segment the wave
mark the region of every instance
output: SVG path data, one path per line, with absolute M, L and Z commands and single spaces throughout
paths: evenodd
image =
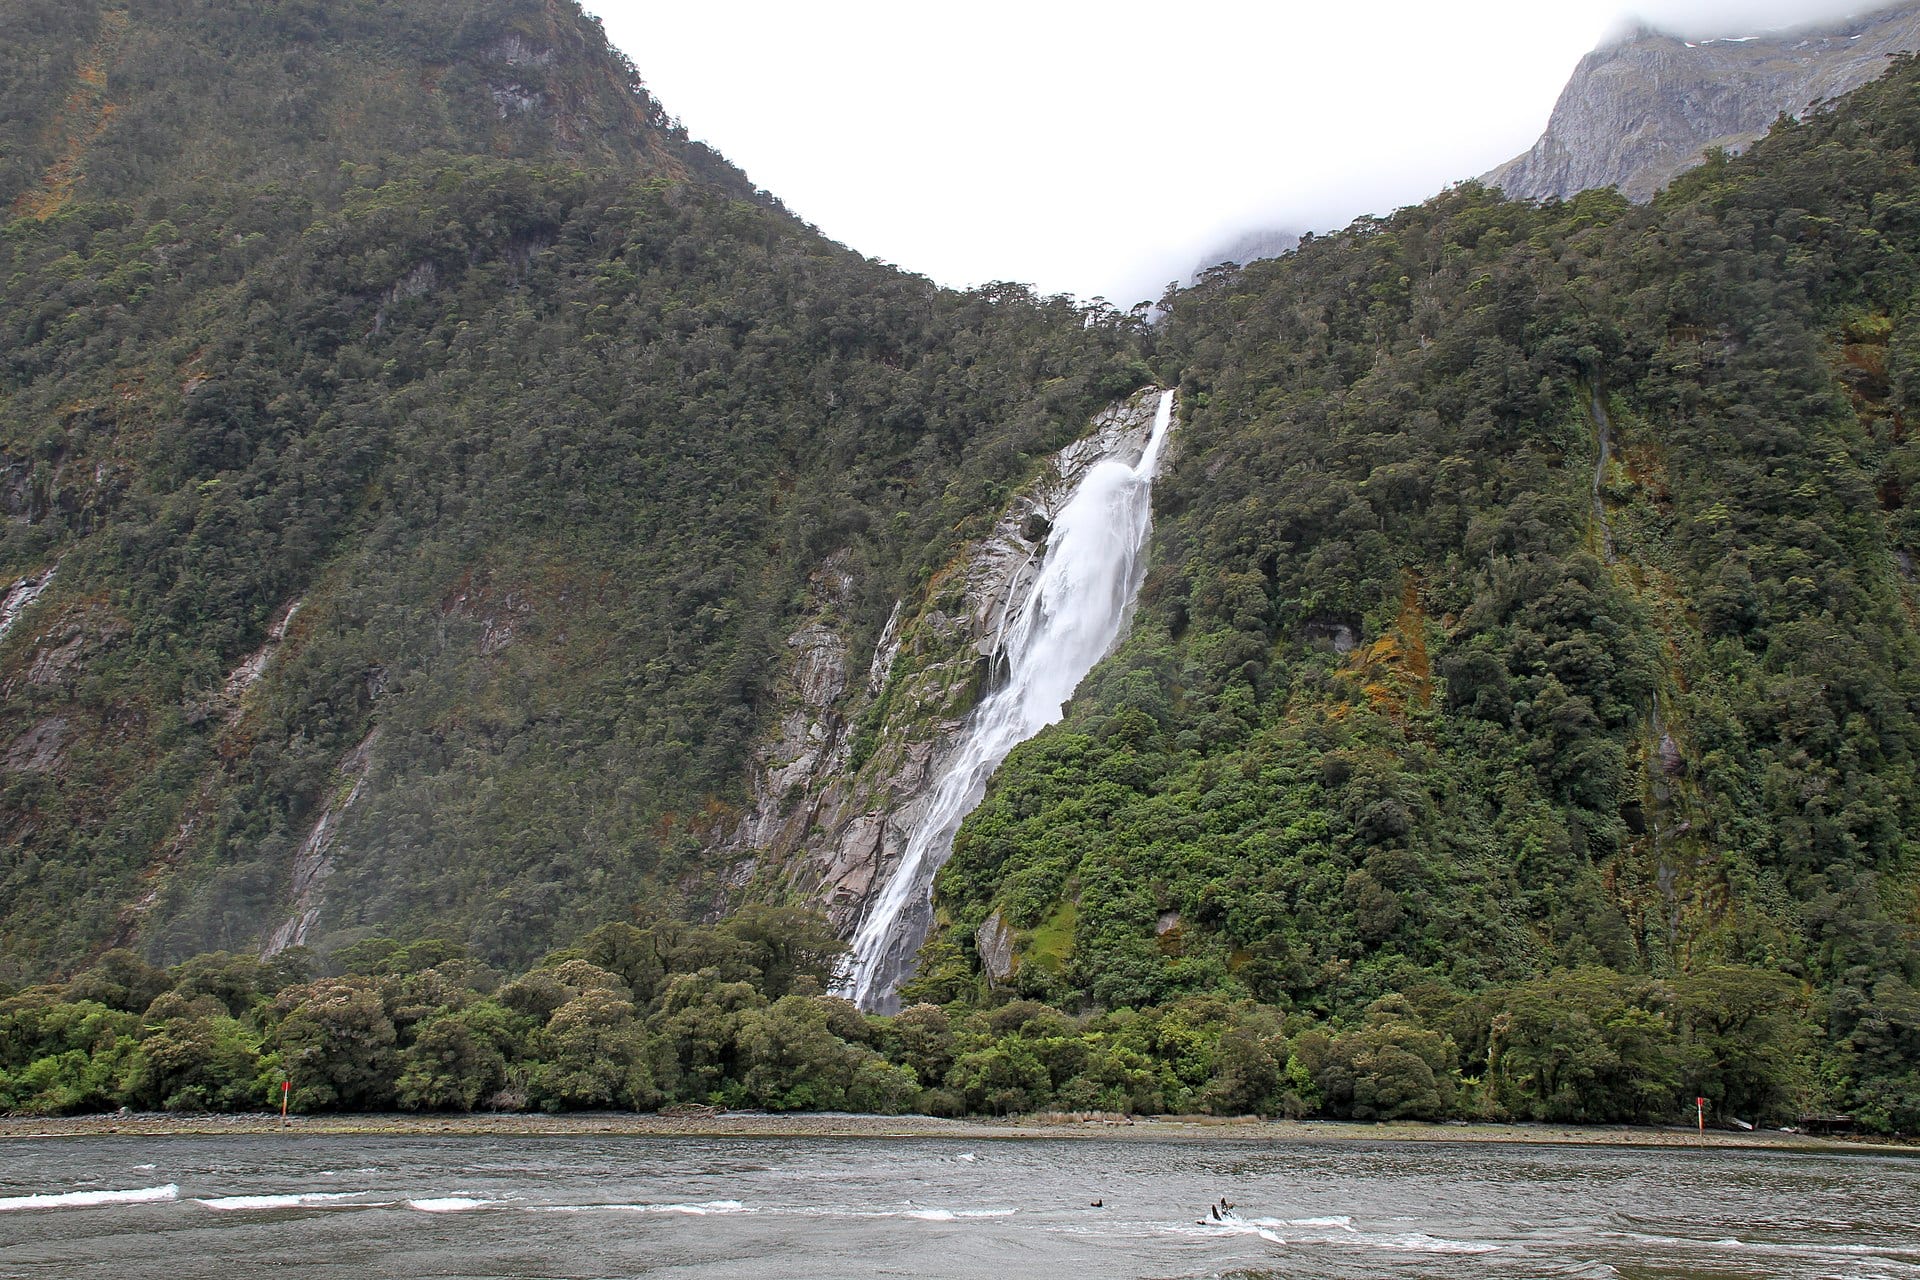
M 485 1207 L 498 1202 L 457 1196 L 450 1197 L 406 1199 L 403 1203 L 405 1207 L 418 1211 L 432 1213 L 461 1212 Z
M 1273 1244 L 1328 1245 L 1438 1254 L 1482 1254 L 1500 1251 L 1504 1246 L 1487 1242 L 1441 1238 L 1419 1231 L 1380 1233 L 1363 1231 L 1353 1227 L 1351 1216 L 1335 1216 L 1293 1219 L 1228 1217 L 1202 1220 L 1195 1225 L 1207 1234 L 1254 1235 Z M 1295 1233 L 1298 1228 L 1321 1229 L 1316 1233 L 1303 1235 Z M 1193 1234 L 1193 1229 L 1181 1227 L 1181 1234 Z M 1340 1234 L 1327 1233 L 1329 1227 Z
M 177 1184 L 170 1183 L 162 1186 L 124 1190 L 51 1193 L 39 1193 L 22 1196 L 0 1197 L 0 1212 L 49 1208 L 90 1207 L 121 1204 L 167 1202 L 177 1200 L 179 1192 Z
M 609 1206 L 605 1207 L 624 1209 L 641 1212 L 672 1213 L 698 1216 L 745 1212 L 745 1207 L 742 1202 L 735 1200 L 718 1200 L 695 1203 L 644 1204 Z
M 1455 1240 L 1435 1237 L 1423 1232 L 1416 1231 L 1383 1235 L 1356 1233 L 1355 1242 L 1375 1248 L 1445 1254 L 1482 1254 L 1501 1251 L 1502 1246 L 1488 1242 Z
M 697 1203 L 607 1203 L 540 1205 L 527 1207 L 540 1212 L 571 1213 L 600 1212 L 659 1213 L 698 1216 L 750 1212 L 742 1202 L 735 1200 L 717 1200 Z
M 931 1209 L 914 1209 L 905 1211 L 898 1216 L 927 1221 L 952 1221 L 970 1219 L 993 1218 L 1013 1216 L 1018 1211 L 1010 1208 L 1002 1209 L 952 1210 L 933 1208 Z
M 1905 1244 L 1885 1243 L 1744 1240 L 1733 1237 L 1711 1239 L 1630 1232 L 1620 1233 L 1631 1241 L 1665 1248 L 1682 1247 L 1796 1255 L 1835 1254 L 1873 1256 L 1897 1260 L 1920 1259 L 1920 1248 Z
M 367 1193 L 359 1192 L 340 1192 L 336 1193 L 308 1193 L 196 1198 L 196 1202 L 212 1210 L 228 1211 L 265 1210 L 318 1204 L 352 1199 Z

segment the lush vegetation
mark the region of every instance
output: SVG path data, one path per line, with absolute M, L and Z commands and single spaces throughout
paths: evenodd
M 1163 1005 L 1202 994 L 1249 998 L 1356 1027 L 1377 1003 L 1420 992 L 1421 1027 L 1480 1053 L 1488 991 L 1560 991 L 1589 1015 L 1673 1027 L 1682 989 L 1728 965 L 1767 971 L 1795 987 L 1827 1029 L 1804 1080 L 1806 1105 L 1853 1110 L 1882 1128 L 1920 1126 L 1920 847 L 1920 654 L 1915 625 L 1912 394 L 1920 280 L 1920 73 L 1909 63 L 1846 104 L 1779 129 L 1747 158 L 1714 160 L 1644 209 L 1602 191 L 1538 207 L 1469 186 L 1170 297 L 1157 357 L 1184 380 L 1183 458 L 1161 485 L 1154 568 L 1130 644 L 1084 688 L 1070 722 L 1014 754 L 939 883 L 948 926 L 916 990 L 939 999 L 982 991 L 973 935 L 996 912 L 1025 951 L 1006 989 L 1073 1008 Z
M 1006 286 L 949 292 L 827 242 L 674 126 L 576 8 L 530 0 L 112 5 L 9 0 L 0 68 L 0 583 L 55 577 L 0 645 L 0 981 L 18 986 L 0 1007 L 0 1108 L 257 1108 L 286 1077 L 301 1108 L 739 1105 L 1003 1112 L 1038 1108 L 1658 1120 L 1697 1094 L 1753 1119 L 1842 1108 L 1876 1129 L 1920 1129 L 1920 596 L 1914 585 L 1920 379 L 1920 71 L 1912 65 L 1734 159 L 1719 156 L 1644 209 L 1604 192 L 1535 207 L 1471 186 L 1169 295 L 1159 324 Z M 712 925 L 717 858 L 823 564 L 853 584 L 832 620 L 860 652 L 1096 408 L 1156 378 L 1181 387 L 1183 414 L 1133 636 L 1086 682 L 1067 722 L 1015 752 L 959 838 L 908 1010 L 871 1019 L 819 994 L 834 949 L 816 921 L 773 900 Z M 257 961 L 263 934 L 299 919 L 311 946 Z M 1013 937 L 1011 971 L 983 971 L 982 931 Z
M 223 159 L 200 171 L 121 174 L 115 147 L 197 150 L 167 105 L 194 86 L 236 94 L 234 138 L 256 159 L 279 144 L 247 130 L 305 70 L 268 69 L 247 85 L 165 52 L 202 29 L 97 10 L 92 25 L 48 11 L 76 61 L 106 41 L 107 93 L 132 77 L 71 191 L 29 191 L 0 235 L 0 457 L 12 519 L 0 528 L 0 578 L 58 569 L 55 584 L 0 654 L 0 901 L 6 902 L 0 972 L 31 978 L 122 941 L 160 959 L 257 946 L 263 930 L 299 911 L 289 869 L 323 817 L 334 832 L 328 911 L 308 941 L 332 950 L 380 930 L 452 934 L 500 963 L 523 964 L 643 899 L 703 895 L 698 854 L 736 796 L 807 581 L 830 553 L 858 577 L 849 628 L 873 635 L 895 598 L 940 562 L 1036 455 L 1072 439 L 1095 407 L 1147 380 L 1135 324 L 1006 286 L 961 295 L 863 259 L 795 222 L 679 136 L 631 85 L 625 148 L 582 143 L 606 117 L 608 62 L 591 22 L 544 5 L 408 6 L 423 31 L 367 19 L 356 5 L 195 7 L 245 58 L 302 39 L 286 24 L 323 19 L 352 29 L 323 56 L 381 67 L 434 53 L 438 88 L 409 129 L 437 121 L 474 155 L 383 152 L 398 106 L 338 120 L 314 169 L 266 177 Z M 296 600 L 302 606 L 257 688 L 233 680 Z M 543 105 L 495 109 L 487 87 L 546 76 Z M 361 781 L 363 799 L 326 816 Z
M 1804 1087 L 1812 1029 L 1798 984 L 1776 973 L 1717 966 L 1669 983 L 1580 970 L 1488 994 L 1432 1030 L 1438 1008 L 1426 990 L 1382 998 L 1345 1026 L 1254 1002 L 1206 995 L 1076 1017 L 1034 1001 L 912 1006 L 891 1017 L 868 1016 L 820 991 L 842 949 L 819 918 L 789 909 L 752 908 L 713 928 L 669 922 L 606 925 L 512 980 L 448 943 L 369 939 L 335 954 L 333 976 L 313 978 L 311 953 L 287 950 L 268 962 L 217 952 L 160 971 L 127 951 L 112 951 L 70 982 L 0 998 L 0 1109 L 48 1115 L 114 1107 L 257 1112 L 278 1101 L 284 1079 L 294 1110 L 652 1109 L 670 1104 L 997 1115 L 1050 1109 L 1152 1114 L 1166 1111 L 1362 1118 L 1527 1117 L 1565 1121 L 1666 1118 L 1678 1091 L 1700 1090 L 1720 1113 L 1767 1118 L 1790 1114 L 1793 1095 Z

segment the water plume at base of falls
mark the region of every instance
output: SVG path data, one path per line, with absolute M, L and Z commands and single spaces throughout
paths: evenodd
M 866 1009 L 890 1013 L 897 1005 L 896 987 L 909 975 L 915 954 L 932 924 L 932 880 L 950 853 L 959 825 L 983 798 L 990 777 L 1013 748 L 1059 720 L 1077 685 L 1120 638 L 1144 575 L 1152 484 L 1173 411 L 1173 391 L 1162 391 L 1150 435 L 1139 461 L 1131 466 L 1110 457 L 1092 465 L 1054 519 L 1043 562 L 1024 599 L 1008 614 L 995 667 L 1004 674 L 971 716 L 896 869 L 871 904 L 852 940 L 849 963 L 835 989 Z

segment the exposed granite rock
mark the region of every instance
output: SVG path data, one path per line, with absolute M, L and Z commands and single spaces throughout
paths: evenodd
M 56 715 L 42 718 L 17 738 L 8 748 L 4 760 L 6 771 L 25 773 L 50 773 L 58 764 L 72 729 L 67 719 Z
M 0 686 L 0 695 L 12 696 L 25 686 L 46 689 L 73 688 L 91 662 L 129 634 L 128 624 L 107 605 L 83 604 L 68 608 L 41 624 L 22 662 Z
M 333 872 L 332 842 L 341 820 L 361 797 L 379 730 L 377 726 L 342 758 L 336 772 L 337 784 L 294 855 L 290 876 L 291 909 L 288 918 L 268 934 L 261 951 L 262 958 L 270 957 L 287 948 L 303 944 L 320 913 L 320 895 L 324 882 Z
M 275 615 L 262 645 L 238 664 L 224 680 L 220 692 L 205 710 L 219 713 L 229 725 L 237 720 L 243 708 L 245 697 L 264 675 L 279 648 L 285 640 L 289 629 L 302 604 L 299 599 L 290 602 Z
M 51 586 L 56 570 L 56 565 L 38 574 L 26 576 L 8 584 L 0 594 L 0 639 L 4 638 L 24 612 Z
M 1632 200 L 1644 202 L 1714 146 L 1738 151 L 1765 133 L 1780 114 L 1799 115 L 1815 103 L 1841 95 L 1883 74 L 1892 54 L 1920 50 L 1920 4 L 1909 3 L 1841 23 L 1759 35 L 1737 32 L 1724 39 L 1692 41 L 1644 27 L 1583 57 L 1556 105 L 1545 132 L 1531 150 L 1486 174 L 1481 180 L 1515 198 L 1566 198 L 1586 189 L 1614 186 Z
M 1309 620 L 1303 629 L 1302 638 L 1305 644 L 1315 647 L 1326 646 L 1336 654 L 1346 655 L 1356 647 L 1360 632 L 1357 620 L 1314 617 Z
M 996 910 L 984 920 L 975 932 L 976 950 L 989 983 L 996 986 L 1006 983 L 1013 975 L 1017 967 L 1013 933 L 1000 911 Z
M 521 592 L 511 587 L 497 587 L 489 575 L 467 576 L 441 604 L 441 614 L 444 619 L 476 624 L 478 629 L 471 641 L 480 655 L 489 656 L 499 653 L 513 643 L 535 614 L 535 604 Z

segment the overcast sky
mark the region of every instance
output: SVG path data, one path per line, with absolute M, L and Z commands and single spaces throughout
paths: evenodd
M 832 238 L 953 287 L 1006 279 L 1124 306 L 1151 297 L 1244 231 L 1268 226 L 1326 230 L 1416 201 L 1530 147 L 1579 56 L 1638 17 L 1682 35 L 1738 35 L 1876 9 L 1871 0 L 1542 0 L 1266 0 L 1159 0 L 985 0 L 939 5 L 901 0 L 730 0 L 712 4 L 585 0 L 670 114 Z

